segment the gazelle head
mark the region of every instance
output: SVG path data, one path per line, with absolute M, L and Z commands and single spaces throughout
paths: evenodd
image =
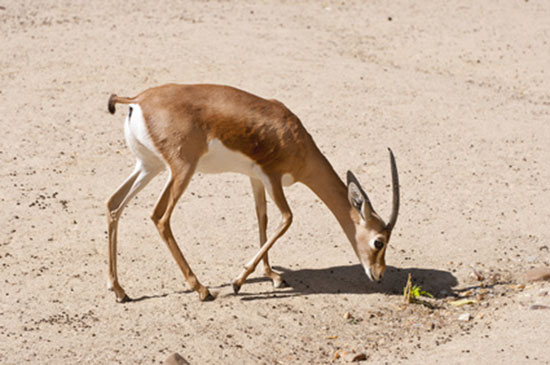
M 368 197 L 351 171 L 348 171 L 347 176 L 348 199 L 351 205 L 358 214 L 359 218 L 355 224 L 355 236 L 352 242 L 355 251 L 370 280 L 381 281 L 386 268 L 385 259 L 385 253 L 388 245 L 392 230 L 395 225 L 397 219 L 399 207 L 399 185 L 398 174 L 394 156 L 390 148 L 389 150 L 390 156 L 393 193 L 393 199 L 392 212 L 387 225 L 374 210 Z

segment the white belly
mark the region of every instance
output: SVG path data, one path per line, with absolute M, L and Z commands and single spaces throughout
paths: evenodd
M 235 172 L 244 174 L 252 177 L 259 178 L 257 171 L 256 171 L 259 167 L 252 159 L 241 153 L 228 149 L 219 139 L 214 139 L 209 142 L 208 148 L 208 152 L 201 157 L 198 163 L 197 171 L 205 173 L 212 173 Z
M 260 166 L 254 161 L 247 156 L 239 152 L 228 149 L 219 139 L 214 139 L 209 142 L 208 152 L 201 157 L 197 167 L 197 171 L 205 173 L 216 173 L 231 172 L 240 173 L 260 180 L 267 184 L 269 181 Z M 283 185 L 286 186 L 293 184 L 294 180 L 290 174 L 284 174 L 282 178 Z

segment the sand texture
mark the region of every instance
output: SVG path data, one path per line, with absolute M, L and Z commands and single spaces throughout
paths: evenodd
M 3 132 L 0 159 L 0 364 L 161 364 L 175 352 L 192 364 L 321 364 L 365 361 L 380 364 L 548 364 L 550 360 L 550 281 L 525 279 L 528 270 L 550 266 L 550 2 L 537 0 L 387 1 L 136 1 L 0 0 L 0 123 Z M 130 203 L 119 222 L 118 269 L 121 283 L 133 301 L 119 305 L 107 287 L 107 230 L 105 201 L 131 172 L 135 161 L 125 142 L 123 128 L 127 108 L 120 106 L 114 117 L 106 111 L 109 94 L 132 96 L 147 88 L 169 82 L 226 84 L 284 102 L 301 120 L 342 179 L 349 168 L 359 178 L 380 215 L 387 219 L 391 209 L 391 179 L 387 147 L 392 147 L 400 171 L 401 210 L 386 257 L 388 268 L 383 283 L 369 282 L 335 217 L 311 191 L 299 183 L 285 189 L 294 217 L 292 226 L 270 251 L 270 260 L 290 286 L 275 290 L 259 266 L 235 297 L 229 284 L 258 250 L 258 232 L 249 178 L 239 174 L 195 175 L 172 216 L 172 227 L 182 251 L 200 280 L 217 296 L 215 301 L 204 303 L 190 289 L 149 217 L 169 174 L 163 172 Z M 403 305 L 402 292 L 410 273 L 414 282 L 435 297 L 416 304 Z M 277 227 L 280 213 L 269 200 L 269 233 Z

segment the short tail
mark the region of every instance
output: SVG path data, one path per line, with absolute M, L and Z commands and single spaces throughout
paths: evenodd
M 132 98 L 120 97 L 112 93 L 108 101 L 108 110 L 111 114 L 115 114 L 116 110 L 115 104 L 119 103 L 124 104 L 131 104 L 136 102 L 134 98 Z

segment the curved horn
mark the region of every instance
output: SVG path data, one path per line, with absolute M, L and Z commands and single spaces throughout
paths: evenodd
M 394 156 L 392 150 L 388 148 L 390 155 L 391 169 L 392 181 L 393 193 L 393 197 L 392 212 L 388 223 L 385 228 L 390 231 L 392 230 L 396 223 L 399 209 L 400 202 L 399 181 L 397 168 Z

